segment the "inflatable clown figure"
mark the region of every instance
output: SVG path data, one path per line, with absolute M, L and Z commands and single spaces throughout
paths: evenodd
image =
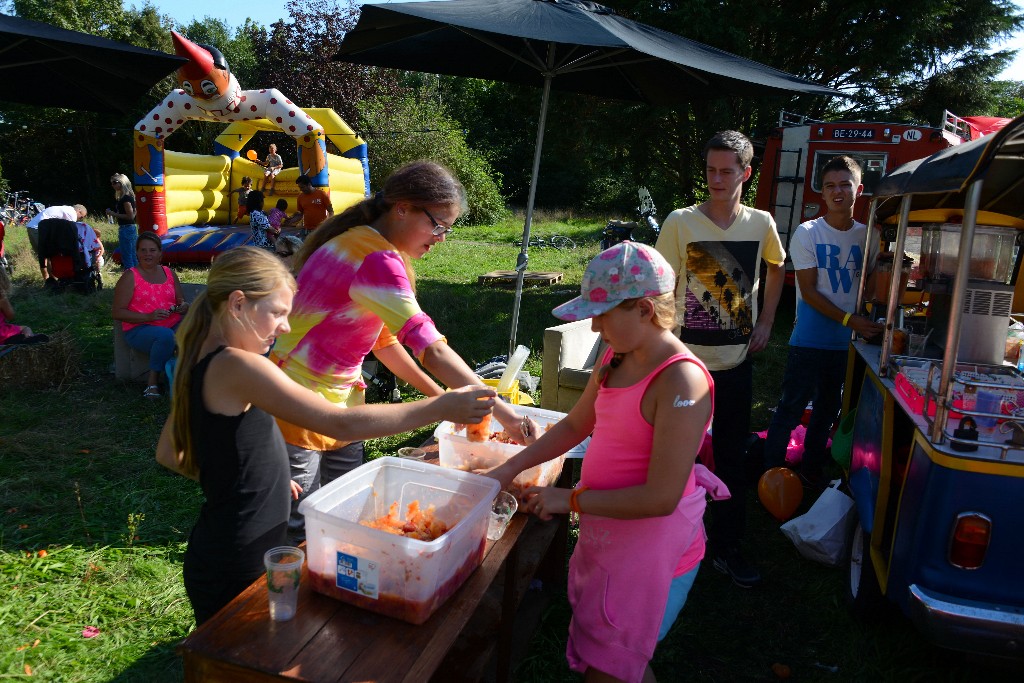
M 227 123 L 260 121 L 272 124 L 296 140 L 299 171 L 309 176 L 316 187 L 325 187 L 329 184 L 325 141 L 323 127 L 276 89 L 242 90 L 221 52 L 212 46 L 195 44 L 172 30 L 175 53 L 190 60 L 178 69 L 177 78 L 180 88 L 176 89 L 136 124 L 134 131 L 134 180 L 137 202 L 137 223 L 142 230 L 151 230 L 163 235 L 167 230 L 164 161 L 164 142 L 169 135 L 188 120 L 201 120 Z M 238 150 L 219 150 L 232 159 L 238 156 Z

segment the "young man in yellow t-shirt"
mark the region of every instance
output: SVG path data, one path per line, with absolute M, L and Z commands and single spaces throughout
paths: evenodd
M 742 205 L 743 183 L 752 176 L 753 145 L 747 137 L 735 131 L 721 131 L 711 138 L 704 150 L 709 200 L 671 213 L 665 220 L 656 247 L 677 271 L 676 303 L 681 326 L 680 339 L 707 365 L 715 384 L 715 408 L 712 429 L 715 472 L 728 486 L 733 497 L 713 503 L 708 549 L 715 568 L 731 576 L 738 586 L 751 587 L 761 582 L 760 572 L 741 555 L 740 544 L 745 528 L 745 508 L 750 488 L 744 465 L 752 399 L 752 367 L 747 353 L 755 353 L 767 347 L 784 281 L 784 251 L 771 214 Z M 757 311 L 761 261 L 767 265 L 762 311 Z

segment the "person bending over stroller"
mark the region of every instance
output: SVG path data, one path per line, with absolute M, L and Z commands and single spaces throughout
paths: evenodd
M 87 209 L 82 204 L 76 204 L 72 206 L 57 205 L 48 207 L 32 218 L 26 226 L 34 250 L 37 250 L 39 224 L 44 220 L 52 218 L 58 218 L 74 222 L 82 221 L 87 215 Z M 44 284 L 50 281 L 51 277 L 46 259 L 40 258 L 40 274 Z
M 160 237 L 151 232 L 141 232 L 138 238 L 136 250 L 138 265 L 124 272 L 115 286 L 112 313 L 114 320 L 121 322 L 126 342 L 134 349 L 147 353 L 149 358 L 149 368 L 144 398 L 156 398 L 161 396 L 159 381 L 166 363 L 173 356 L 175 345 L 174 333 L 188 307 L 184 299 L 179 281 L 173 271 L 161 264 L 162 246 Z

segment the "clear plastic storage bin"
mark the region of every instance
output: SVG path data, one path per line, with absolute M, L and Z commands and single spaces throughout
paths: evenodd
M 492 479 L 416 461 L 384 457 L 361 466 L 310 495 L 298 507 L 305 516 L 308 570 L 313 590 L 369 610 L 415 624 L 423 623 L 453 594 L 482 561 L 492 501 L 499 491 L 499 483 Z M 446 533 L 429 543 L 362 526 L 359 521 L 373 521 L 388 514 L 389 506 L 397 501 L 403 519 L 410 502 L 418 501 L 422 509 L 435 505 L 435 516 L 450 527 Z
M 452 422 L 442 422 L 435 430 L 434 434 L 439 444 L 439 459 L 442 467 L 465 471 L 481 473 L 499 465 L 522 450 L 525 446 L 497 441 L 471 442 L 465 437 L 465 430 L 458 430 Z M 509 489 L 522 502 L 522 491 L 531 486 L 552 486 L 561 474 L 565 456 L 581 455 L 587 446 L 585 442 L 565 455 L 519 473 Z M 515 411 L 533 418 L 544 430 L 565 417 L 564 413 L 531 407 L 517 406 Z M 492 417 L 491 434 L 503 431 L 503 427 Z

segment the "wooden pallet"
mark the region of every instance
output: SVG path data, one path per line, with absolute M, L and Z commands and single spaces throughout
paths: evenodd
M 517 278 L 517 271 L 506 271 L 492 271 L 478 277 L 478 284 L 487 286 L 510 287 L 515 287 Z M 561 282 L 563 278 L 563 273 L 544 271 L 527 271 L 524 275 L 524 286 L 531 285 L 549 286 Z

